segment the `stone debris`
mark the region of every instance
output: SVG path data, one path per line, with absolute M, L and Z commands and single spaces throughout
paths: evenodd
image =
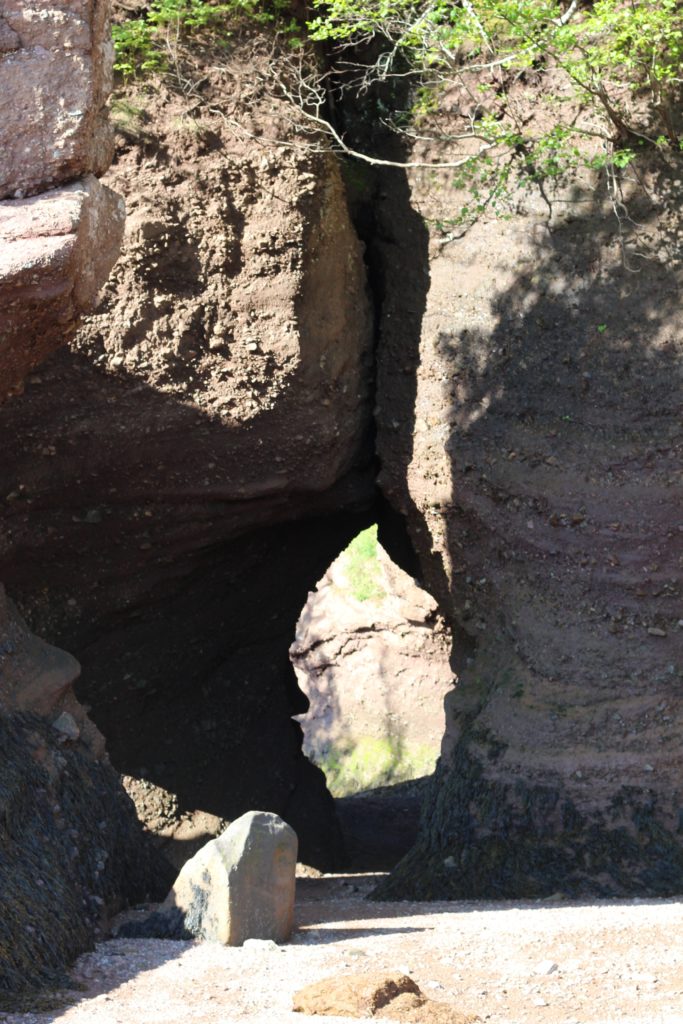
M 542 960 L 535 966 L 534 973 L 537 975 L 550 975 L 558 970 L 558 964 L 551 960 Z
M 77 741 L 80 735 L 80 729 L 74 718 L 70 713 L 65 711 L 58 716 L 52 724 L 52 728 L 58 733 L 63 741 Z

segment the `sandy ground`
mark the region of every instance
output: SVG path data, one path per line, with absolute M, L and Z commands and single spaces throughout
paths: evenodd
M 174 941 L 113 939 L 80 958 L 72 975 L 83 987 L 75 1004 L 50 1013 L 0 1014 L 3 1024 L 172 1024 L 228 1024 L 232 1021 L 305 1023 L 322 1019 L 292 1013 L 292 995 L 301 986 L 336 973 L 398 969 L 411 975 L 427 995 L 495 1024 L 683 1024 L 683 901 L 659 900 L 612 901 L 586 904 L 550 900 L 524 903 L 371 903 L 362 897 L 371 884 L 368 876 L 325 877 L 298 881 L 297 928 L 288 946 L 258 943 L 239 948 Z M 349 1018 L 326 1017 L 330 1024 Z

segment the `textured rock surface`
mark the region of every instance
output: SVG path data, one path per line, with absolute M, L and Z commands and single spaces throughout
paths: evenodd
M 32 713 L 51 720 L 56 733 L 67 739 L 80 739 L 95 757 L 104 756 L 104 740 L 76 699 L 72 687 L 80 672 L 80 665 L 71 655 L 42 641 L 30 632 L 5 594 L 4 588 L 0 584 L 0 710 L 8 715 L 14 712 Z
M 164 873 L 154 864 L 131 803 L 103 754 L 101 737 L 75 699 L 72 688 L 79 666 L 73 658 L 31 635 L 0 588 L 0 879 L 0 1007 L 12 1007 L 18 991 L 60 979 L 69 960 L 90 945 L 106 912 L 117 909 L 124 900 L 152 897 L 164 888 Z
M 357 599 L 349 573 L 354 571 L 345 553 L 335 561 L 308 600 L 297 625 L 296 638 L 290 652 L 300 685 L 312 705 L 306 715 L 298 716 L 304 731 L 304 752 L 325 770 L 333 795 L 431 774 L 440 751 L 444 730 L 443 700 L 455 682 L 449 663 L 450 635 L 437 611 L 436 602 L 388 558 L 379 545 L 373 567 L 376 595 L 365 600 Z
M 371 318 L 365 291 L 362 247 L 352 231 L 338 169 L 322 158 L 280 149 L 267 161 L 233 136 L 217 114 L 188 115 L 188 102 L 160 89 L 136 144 L 122 139 L 120 158 L 107 180 L 125 194 L 130 212 L 124 250 L 98 311 L 70 351 L 57 353 L 33 379 L 23 395 L 0 409 L 0 428 L 18 439 L 0 465 L 0 572 L 34 629 L 75 654 L 83 666 L 78 695 L 90 705 L 116 767 L 178 795 L 181 813 L 197 810 L 231 820 L 252 807 L 279 813 L 298 831 L 302 858 L 321 866 L 339 859 L 338 833 L 322 775 L 300 755 L 301 731 L 290 717 L 306 709 L 287 655 L 308 592 L 359 527 L 374 495 L 369 445 Z M 268 105 L 259 113 L 263 132 L 278 133 L 277 113 Z M 222 96 L 222 81 L 206 86 Z
M 20 387 L 28 372 L 73 335 L 83 313 L 91 310 L 101 285 L 106 278 L 119 252 L 125 216 L 122 200 L 90 175 L 82 180 L 28 199 L 0 202 L 0 305 L 4 313 L 0 331 L 0 390 L 5 394 Z
M 50 186 L 80 178 L 91 172 L 101 174 L 109 165 L 113 151 L 113 138 L 104 107 L 111 87 L 112 44 L 109 34 L 109 3 L 105 0 L 74 0 L 50 3 L 3 0 L 0 10 L 0 96 L 2 100 L 2 116 L 0 120 L 0 198 L 20 198 L 43 191 Z
M 446 750 L 427 811 L 422 843 L 384 891 L 428 896 L 541 895 L 553 892 L 680 893 L 683 882 L 680 722 L 683 633 L 680 627 L 681 558 L 680 309 L 681 261 L 677 188 L 662 168 L 649 179 L 658 208 L 642 194 L 630 209 L 642 232 L 633 244 L 647 253 L 635 273 L 622 262 L 618 226 L 598 190 L 575 191 L 551 208 L 527 202 L 511 220 L 484 219 L 461 238 L 449 243 L 397 206 L 401 183 L 388 195 L 383 216 L 393 217 L 394 237 L 383 243 L 387 291 L 380 358 L 379 435 L 383 490 L 407 518 L 427 585 L 459 629 L 460 684 L 448 704 Z M 444 194 L 416 176 L 411 199 L 430 220 L 443 206 Z M 392 424 L 390 409 L 405 410 Z

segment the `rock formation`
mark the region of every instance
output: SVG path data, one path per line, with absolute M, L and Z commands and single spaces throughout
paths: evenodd
M 641 231 L 634 244 L 615 217 L 600 180 L 578 182 L 551 202 L 519 197 L 519 214 L 505 221 L 487 215 L 461 237 L 448 241 L 436 222 L 460 198 L 415 175 L 411 200 L 435 226 L 431 232 L 397 206 L 401 184 L 388 191 L 381 215 L 395 233 L 382 246 L 387 290 L 379 362 L 381 486 L 394 507 L 407 521 L 425 582 L 455 626 L 455 650 L 461 653 L 460 683 L 448 702 L 445 750 L 426 812 L 422 841 L 382 892 L 414 896 L 535 896 L 554 893 L 680 893 L 683 883 L 681 756 L 678 732 L 683 645 L 680 617 L 681 526 L 680 509 L 680 220 L 676 185 L 665 167 L 653 167 L 646 192 L 633 191 L 630 212 Z M 636 245 L 644 248 L 647 259 L 631 255 Z
M 123 207 L 119 199 L 92 177 L 105 171 L 113 153 L 113 138 L 104 107 L 111 87 L 111 47 L 108 3 L 84 1 L 43 5 L 39 13 L 19 0 L 6 0 L 0 12 L 0 95 L 3 99 L 0 126 L 0 306 L 4 312 L 0 329 L 0 399 L 20 388 L 28 372 L 74 334 L 80 314 L 93 307 L 98 292 L 118 254 L 123 226 Z
M 237 819 L 219 836 L 205 844 L 183 867 L 163 904 L 146 918 L 124 924 L 116 934 L 127 937 L 194 938 L 238 947 L 249 940 L 283 943 L 289 939 L 294 921 L 295 880 L 298 844 L 296 833 L 274 813 L 248 812 Z
M 303 859 L 320 867 L 341 862 L 339 836 L 323 777 L 301 755 L 301 730 L 290 717 L 306 709 L 287 655 L 295 624 L 310 589 L 361 525 L 375 494 L 370 449 L 371 319 L 361 246 L 350 223 L 339 169 L 330 157 L 280 148 L 262 153 L 230 131 L 212 105 L 225 93 L 218 71 L 207 84 L 202 108 L 160 85 L 131 141 L 129 122 L 107 182 L 127 198 L 128 218 L 122 256 L 105 289 L 102 303 L 69 350 L 60 352 L 34 376 L 20 400 L 7 402 L 0 411 L 1 431 L 18 439 L 0 465 L 0 493 L 7 496 L 0 525 L 0 575 L 35 629 L 75 654 L 83 666 L 78 695 L 90 705 L 116 768 L 177 794 L 180 814 L 197 810 L 229 820 L 252 808 L 277 812 L 298 831 Z M 272 136 L 286 130 L 286 112 L 263 100 L 253 106 L 254 129 Z M 140 110 L 141 98 L 132 90 L 125 109 Z
M 393 563 L 379 545 L 369 562 L 374 590 L 366 595 L 358 578 L 362 570 L 353 560 L 353 547 L 335 561 L 308 600 L 297 625 L 296 637 L 290 651 L 301 689 L 311 702 L 309 712 L 298 717 L 304 731 L 304 752 L 325 770 L 328 786 L 335 796 L 432 774 L 439 753 L 444 731 L 444 699 L 456 683 L 449 665 L 450 634 L 438 613 L 435 600 Z
M 128 901 L 159 895 L 165 876 L 152 859 L 131 803 L 103 754 L 103 739 L 74 697 L 72 686 L 80 668 L 73 657 L 40 641 L 29 632 L 0 587 L 0 875 L 3 881 L 0 896 L 0 1006 L 12 1007 L 13 992 L 60 979 L 65 964 L 90 943 L 106 913 Z
M 9 112 L 0 125 L 0 355 L 2 458 L 0 465 L 0 575 L 35 633 L 74 653 L 83 667 L 77 695 L 88 703 L 117 768 L 175 794 L 180 811 L 232 818 L 251 807 L 278 812 L 298 831 L 304 861 L 332 867 L 341 855 L 333 808 L 321 774 L 301 754 L 301 729 L 291 718 L 307 709 L 287 655 L 308 592 L 349 540 L 376 515 L 374 455 L 381 459 L 380 532 L 392 557 L 424 582 L 454 630 L 453 664 L 461 682 L 448 700 L 446 737 L 419 844 L 383 890 L 391 895 L 432 896 L 671 893 L 683 887 L 681 760 L 680 475 L 680 185 L 666 165 L 639 166 L 647 188 L 631 196 L 632 223 L 617 218 L 599 177 L 537 201 L 522 194 L 508 221 L 486 215 L 459 238 L 442 230 L 460 200 L 449 179 L 394 170 L 376 172 L 371 202 L 357 201 L 358 225 L 366 241 L 380 330 L 376 360 L 363 250 L 350 220 L 339 164 L 292 131 L 292 110 L 264 93 L 256 67 L 273 52 L 233 50 L 229 66 L 208 62 L 190 89 L 127 90 L 117 101 L 119 156 L 104 186 L 96 181 L 112 154 L 103 112 L 111 59 L 105 3 L 51 3 L 35 19 L 26 5 L 10 0 L 0 15 L 0 93 Z M 32 641 L 8 605 L 2 604 L 3 699 L 0 853 L 10 874 L 0 944 L 8 968 L 1 986 L 49 976 L 93 934 L 97 910 L 147 883 L 128 869 L 140 838 L 96 732 L 70 693 L 74 662 Z M 25 925 L 27 913 L 46 914 L 42 867 L 54 879 L 71 931 L 47 948 Z M 109 185 L 126 197 L 130 213 L 122 254 L 97 311 L 74 340 L 74 330 L 114 261 L 122 229 L 122 209 Z M 9 662 L 17 636 L 29 660 Z M 20 928 L 28 945 L 11 946 Z

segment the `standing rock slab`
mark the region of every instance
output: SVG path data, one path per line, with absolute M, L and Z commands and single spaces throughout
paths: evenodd
M 265 812 L 249 812 L 232 822 L 222 835 L 206 844 L 183 868 L 161 909 L 144 921 L 124 926 L 118 934 L 158 937 L 194 937 L 233 946 L 242 945 L 247 939 L 260 939 L 284 942 L 289 938 L 293 924 L 295 877 L 298 843 L 296 832 L 276 814 Z

